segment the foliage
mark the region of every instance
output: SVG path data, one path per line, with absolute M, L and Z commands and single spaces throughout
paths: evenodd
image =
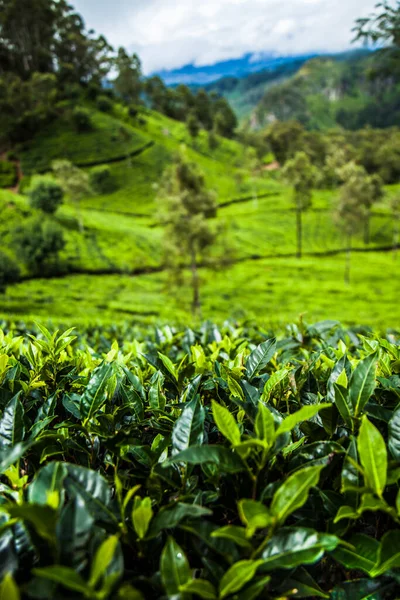
M 83 221 L 80 207 L 80 203 L 83 198 L 90 195 L 91 191 L 88 174 L 74 165 L 70 162 L 66 160 L 58 160 L 53 162 L 52 168 L 64 191 L 76 205 L 80 230 L 83 231 Z
M 16 228 L 13 238 L 13 242 L 18 256 L 34 274 L 44 274 L 43 268 L 52 266 L 57 263 L 58 254 L 65 247 L 65 241 L 62 228 L 56 223 L 48 219 L 38 218 L 32 217 Z
M 200 124 L 197 118 L 196 114 L 197 113 L 193 110 L 188 113 L 187 122 L 187 128 L 191 138 L 195 139 L 198 135 L 200 130 Z
M 396 541 L 399 532 L 398 497 L 398 379 L 399 345 L 394 338 L 356 336 L 340 329 L 334 322 L 323 322 L 310 326 L 290 326 L 285 337 L 267 339 L 261 330 L 204 324 L 200 330 L 161 328 L 154 334 L 111 342 L 115 331 L 102 330 L 76 339 L 73 330 L 51 333 L 41 325 L 36 335 L 0 333 L 0 425 L 2 592 L 45 598 L 159 598 L 163 597 L 240 598 L 290 597 L 295 588 L 304 597 L 343 597 L 342 589 L 350 589 L 348 598 L 362 597 L 364 589 L 382 589 L 381 599 L 397 596 L 399 559 Z
M 20 271 L 18 266 L 15 261 L 6 254 L 0 251 L 0 293 L 4 293 L 8 284 L 13 283 L 19 280 L 20 275 Z
M 125 102 L 137 104 L 139 101 L 140 95 L 142 88 L 141 77 L 142 73 L 140 59 L 136 54 L 129 56 L 124 48 L 120 47 L 116 58 L 115 59 L 114 64 L 118 72 L 118 74 L 114 82 L 114 86 L 117 93 L 121 95 Z
M 96 97 L 96 105 L 98 109 L 99 110 L 103 112 L 111 112 L 113 107 L 113 105 L 112 101 L 108 97 L 104 95 L 101 95 Z
M 190 162 L 182 152 L 175 164 L 165 172 L 159 194 L 163 207 L 160 221 L 165 224 L 165 244 L 167 260 L 173 266 L 189 263 L 192 274 L 193 299 L 192 308 L 194 315 L 200 310 L 200 288 L 198 270 L 198 264 L 201 259 L 205 260 L 209 249 L 215 241 L 216 233 L 210 225 L 209 219 L 216 216 L 215 196 L 206 189 L 204 177 L 196 164 Z
M 91 130 L 93 126 L 92 124 L 90 112 L 83 108 L 77 107 L 73 110 L 72 117 L 74 126 L 77 132 L 86 132 Z
M 15 185 L 17 181 L 17 171 L 16 166 L 14 163 L 3 160 L 0 160 L 0 188 L 4 188 L 11 187 Z
M 32 207 L 36 209 L 39 209 L 48 214 L 54 214 L 62 203 L 64 192 L 60 184 L 52 178 L 48 176 L 33 176 L 29 190 L 29 200 Z
M 312 190 L 316 183 L 317 177 L 317 173 L 315 168 L 308 157 L 304 152 L 297 152 L 294 158 L 285 163 L 282 175 L 293 188 L 293 198 L 297 219 L 297 257 L 300 258 L 302 254 L 302 213 L 311 207 Z
M 114 179 L 113 175 L 109 166 L 104 165 L 102 166 L 94 167 L 90 173 L 90 186 L 96 193 L 101 194 L 105 194 L 112 193 L 116 188 L 116 183 Z

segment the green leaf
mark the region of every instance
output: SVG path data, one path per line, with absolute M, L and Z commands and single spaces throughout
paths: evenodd
M 250 380 L 266 366 L 273 356 L 276 350 L 276 340 L 272 338 L 263 342 L 252 351 L 247 360 L 246 365 L 246 370 L 247 378 Z
M 234 445 L 239 444 L 241 440 L 241 436 L 239 428 L 233 416 L 228 409 L 219 404 L 212 399 L 212 411 L 214 420 L 219 430 L 225 438 L 229 440 L 233 446 Z
M 269 378 L 266 382 L 263 390 L 262 399 L 267 402 L 276 386 L 282 381 L 286 378 L 291 369 L 283 368 L 279 370 L 274 372 Z
M 330 596 L 324 592 L 304 567 L 298 567 L 292 576 L 285 580 L 280 589 L 284 596 L 293 596 L 296 598 L 325 598 L 329 600 Z
M 14 447 L 0 449 L 0 474 L 2 474 L 12 465 L 22 458 L 22 457 L 30 447 L 31 447 L 32 443 L 17 443 Z
M 347 546 L 338 546 L 332 553 L 333 558 L 349 569 L 362 570 L 370 575 L 377 560 L 378 552 L 380 544 L 377 540 L 364 534 L 356 534 L 349 540 L 349 544 L 354 547 L 352 549 Z
M 275 493 L 270 508 L 271 512 L 275 517 L 278 523 L 282 525 L 290 514 L 291 514 L 306 503 L 310 489 L 318 484 L 321 470 L 325 467 L 323 465 L 303 468 L 297 471 L 288 477 L 286 481 L 281 485 Z
M 215 587 L 208 581 L 203 579 L 193 579 L 185 584 L 180 586 L 179 591 L 184 593 L 193 594 L 205 600 L 216 600 L 217 596 Z
M 65 587 L 66 588 L 82 594 L 86 596 L 90 590 L 90 589 L 82 577 L 71 568 L 57 565 L 47 566 L 49 567 L 31 569 L 34 575 L 47 579 Z
M 172 596 L 179 593 L 181 587 L 191 580 L 191 573 L 188 561 L 183 550 L 175 541 L 172 537 L 169 537 L 161 553 L 160 565 L 161 577 L 166 591 L 169 596 Z
M 107 398 L 107 384 L 113 372 L 113 365 L 110 363 L 103 363 L 94 370 L 82 396 L 80 402 L 80 413 L 84 419 L 88 420 L 95 415 L 105 402 Z
M 349 386 L 349 395 L 350 401 L 353 407 L 353 412 L 356 417 L 362 413 L 364 407 L 373 393 L 375 388 L 375 382 L 377 358 L 375 353 L 374 353 L 359 362 L 352 375 Z
M 30 502 L 42 505 L 45 505 L 49 503 L 49 499 L 56 493 L 60 497 L 63 492 L 63 486 L 64 480 L 67 474 L 67 469 L 63 463 L 54 461 L 43 467 L 38 471 L 28 489 L 28 497 Z
M 146 497 L 142 499 L 139 497 L 135 497 L 134 507 L 132 513 L 132 520 L 133 526 L 137 534 L 139 539 L 143 539 L 145 537 L 149 527 L 153 514 L 151 499 L 150 497 Z
M 244 398 L 244 393 L 241 387 L 237 381 L 232 377 L 228 375 L 228 387 L 232 396 L 235 398 L 239 398 L 240 400 L 244 401 L 245 397 Z
M 196 397 L 185 405 L 180 416 L 175 422 L 172 433 L 172 456 L 184 450 L 193 445 L 202 445 L 204 434 L 204 426 L 205 412 L 203 407 Z
M 269 526 L 272 522 L 272 515 L 266 506 L 261 502 L 250 499 L 243 499 L 238 502 L 238 510 L 241 521 L 246 527 L 248 536 L 251 537 L 257 529 L 262 529 Z
M 219 597 L 221 600 L 227 596 L 236 592 L 242 589 L 246 583 L 252 580 L 258 568 L 263 562 L 262 560 L 241 560 L 231 566 L 221 579 L 219 590 Z
M 163 463 L 163 466 L 167 466 L 174 463 L 186 462 L 192 464 L 201 464 L 212 463 L 218 466 L 221 472 L 234 473 L 244 470 L 244 466 L 239 457 L 234 453 L 225 447 L 216 445 L 205 445 L 203 446 L 192 446 L 172 457 Z
M 83 499 L 79 495 L 69 501 L 62 511 L 56 526 L 57 540 L 60 553 L 60 562 L 68 564 L 79 570 L 85 567 L 88 559 L 87 554 L 87 547 L 93 532 L 94 519 L 87 509 Z
M 381 498 L 386 485 L 387 475 L 387 453 L 385 441 L 376 427 L 370 422 L 366 416 L 363 416 L 361 425 L 357 441 L 357 445 L 361 464 L 364 468 L 365 484 Z
M 6 573 L 0 585 L 0 600 L 20 600 L 21 596 L 19 590 L 15 581 L 11 573 Z
M 349 393 L 347 389 L 336 383 L 333 383 L 335 403 L 341 416 L 346 425 L 351 426 L 352 420 L 353 407 L 352 407 L 349 396 Z
M 291 414 L 284 419 L 279 426 L 276 432 L 276 436 L 280 435 L 284 433 L 289 432 L 300 423 L 308 420 L 315 416 L 322 409 L 332 406 L 328 403 L 322 403 L 320 404 L 303 406 L 300 410 L 296 412 Z
M 20 519 L 32 525 L 38 534 L 45 539 L 55 544 L 56 538 L 55 531 L 57 520 L 57 515 L 56 511 L 48 506 L 39 505 L 27 503 L 21 504 L 14 504 L 0 505 L 1 510 L 6 510 L 11 518 Z
M 254 600 L 258 598 L 262 598 L 261 593 L 264 592 L 266 587 L 269 583 L 271 579 L 271 576 L 263 576 L 261 577 L 256 577 L 252 580 L 252 584 L 248 586 L 238 594 L 234 597 L 238 600 Z
M 275 422 L 272 414 L 270 410 L 261 402 L 258 405 L 258 410 L 255 422 L 255 432 L 258 438 L 259 439 L 265 442 L 267 446 L 272 446 L 275 440 Z
M 96 521 L 118 524 L 118 520 L 110 508 L 111 500 L 111 491 L 106 480 L 97 472 L 83 467 L 67 464 L 67 476 L 65 480 L 66 488 L 70 496 L 74 497 L 78 495 L 84 500 L 86 508 Z
M 154 519 L 152 521 L 150 529 L 148 533 L 147 539 L 154 537 L 164 529 L 170 529 L 175 527 L 182 521 L 187 518 L 190 519 L 194 519 L 212 515 L 212 511 L 209 509 L 198 505 L 182 503 L 183 502 L 177 502 L 174 506 L 161 509 Z
M 19 398 L 19 394 L 16 394 L 6 406 L 0 421 L 0 448 L 9 448 L 16 445 L 17 443 L 22 442 L 25 434 L 24 419 L 24 410 Z
M 391 454 L 394 459 L 398 462 L 400 462 L 400 407 L 394 411 L 388 425 L 388 447 Z
M 312 564 L 321 559 L 325 551 L 331 551 L 335 549 L 339 543 L 340 539 L 333 535 L 323 534 L 319 533 L 312 529 L 304 528 L 281 528 L 270 540 L 263 551 L 262 556 L 264 561 L 263 566 L 263 570 L 269 570 L 293 568 L 303 564 Z
M 242 547 L 247 548 L 251 548 L 251 544 L 247 538 L 246 529 L 242 527 L 233 525 L 226 525 L 214 531 L 210 536 L 217 538 L 222 538 L 227 539 Z
M 97 550 L 91 567 L 90 577 L 88 583 L 88 584 L 93 590 L 102 577 L 105 577 L 106 572 L 112 561 L 118 545 L 118 536 L 114 535 L 104 541 Z
M 158 355 L 160 359 L 169 373 L 177 382 L 178 379 L 176 369 L 170 358 L 158 351 Z
M 377 577 L 382 575 L 394 568 L 400 567 L 400 551 L 398 542 L 399 530 L 392 530 L 384 534 L 380 544 L 377 556 L 377 560 L 375 565 L 371 572 L 371 577 Z

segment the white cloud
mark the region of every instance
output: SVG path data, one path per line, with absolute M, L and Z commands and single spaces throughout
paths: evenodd
M 249 52 L 278 54 L 283 55 L 309 52 L 340 51 L 350 47 L 353 35 L 351 31 L 356 18 L 367 15 L 373 10 L 376 0 L 150 0 L 75 0 L 76 9 L 83 14 L 88 26 L 104 34 L 114 46 L 123 45 L 140 53 L 145 72 L 179 67 L 192 62 L 199 66 L 237 57 Z

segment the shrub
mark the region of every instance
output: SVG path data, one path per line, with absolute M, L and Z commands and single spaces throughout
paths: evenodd
M 130 107 L 129 105 L 128 113 L 131 118 L 136 118 L 138 115 L 138 110 L 135 106 L 131 105 Z
M 10 162 L 6 161 L 0 160 L 0 188 L 6 188 L 11 187 L 15 185 L 17 181 L 17 172 L 16 165 Z
M 54 214 L 63 201 L 63 197 L 64 193 L 61 185 L 49 176 L 35 176 L 32 180 L 31 186 L 29 190 L 29 198 L 31 206 L 36 209 L 39 209 L 48 214 Z
M 2 293 L 6 290 L 7 284 L 9 284 L 18 281 L 20 274 L 20 270 L 16 262 L 6 254 L 0 251 L 0 293 Z
M 87 88 L 86 95 L 89 100 L 94 101 L 99 95 L 101 91 L 101 87 L 98 84 L 94 83 L 90 83 Z
M 62 228 L 56 223 L 48 219 L 38 218 L 32 218 L 14 231 L 13 244 L 16 249 L 17 255 L 27 266 L 32 272 L 36 273 L 41 272 L 44 266 L 48 266 L 50 262 L 58 259 L 59 252 L 65 247 L 65 241 Z
M 113 192 L 116 188 L 116 185 L 114 177 L 109 166 L 104 165 L 96 167 L 91 171 L 90 176 L 90 184 L 94 191 L 99 194 L 105 194 Z
M 102 95 L 97 98 L 97 100 L 96 105 L 98 109 L 99 110 L 103 112 L 109 112 L 112 110 L 113 106 L 112 101 L 106 96 Z
M 72 114 L 73 122 L 75 127 L 78 132 L 82 132 L 89 131 L 93 128 L 91 118 L 90 112 L 86 109 L 77 107 L 74 110 Z

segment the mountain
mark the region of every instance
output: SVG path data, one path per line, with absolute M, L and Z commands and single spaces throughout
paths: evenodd
M 261 127 L 275 120 L 285 121 L 295 119 L 308 129 L 322 130 L 340 126 L 346 129 L 355 130 L 367 126 L 382 128 L 400 125 L 400 79 L 393 71 L 388 75 L 379 60 L 381 56 L 367 50 L 351 52 L 339 55 L 315 57 L 303 64 L 296 73 L 273 87 L 268 87 L 255 108 L 252 121 Z
M 181 83 L 188 85 L 205 85 L 223 78 L 228 77 L 242 78 L 251 73 L 255 73 L 264 70 L 273 71 L 285 65 L 289 65 L 294 62 L 301 60 L 305 60 L 315 56 L 315 53 L 296 56 L 280 56 L 264 54 L 264 55 L 249 53 L 239 58 L 221 61 L 211 65 L 197 66 L 194 64 L 187 64 L 177 69 L 169 70 L 162 70 L 155 73 L 161 77 L 167 85 L 175 85 Z

